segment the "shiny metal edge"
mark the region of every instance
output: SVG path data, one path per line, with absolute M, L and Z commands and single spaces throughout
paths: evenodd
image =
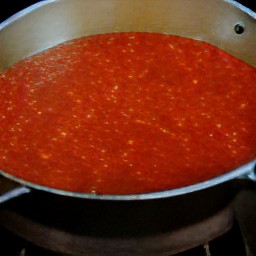
M 9 174 L 1 170 L 0 169 L 0 174 L 9 179 L 28 187 L 59 195 L 80 198 L 89 199 L 106 200 L 123 201 L 127 201 L 146 200 L 164 198 L 177 196 L 197 191 L 212 187 L 220 184 L 246 175 L 250 175 L 253 171 L 256 165 L 256 159 L 247 164 L 243 165 L 236 169 L 220 176 L 210 179 L 209 180 L 192 185 L 175 189 L 156 192 L 138 194 L 120 195 L 103 195 L 88 193 L 84 193 L 74 192 L 62 190 L 51 188 L 28 182 L 17 177 Z
M 60 1 L 62 0 L 43 0 L 39 2 L 29 6 L 26 8 L 16 13 L 5 20 L 1 23 L 0 24 L 0 31 L 5 28 L 7 27 L 14 22 L 27 15 L 32 12 L 36 9 L 38 9 L 51 3 Z
M 23 186 L 20 186 L 7 192 L 0 196 L 0 204 L 1 204 L 10 200 L 21 196 L 25 194 L 27 194 L 31 192 L 31 189 L 27 187 Z
M 230 4 L 240 10 L 245 13 L 251 17 L 256 20 L 256 12 L 255 12 L 249 8 L 234 0 L 223 0 L 226 2 Z
M 32 12 L 36 9 L 38 9 L 49 4 L 60 1 L 62 0 L 43 0 L 30 6 L 22 10 L 11 16 L 1 23 L 0 24 L 0 31 L 15 21 Z M 221 0 L 228 3 L 245 13 L 249 15 L 251 17 L 256 20 L 256 12 L 233 0 Z

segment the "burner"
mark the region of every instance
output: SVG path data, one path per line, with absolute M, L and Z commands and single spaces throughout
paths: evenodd
M 120 256 L 127 255 L 139 255 L 137 256 L 150 255 L 154 256 L 161 255 L 173 255 L 178 252 L 186 250 L 205 243 L 214 239 L 231 228 L 233 218 L 231 208 L 227 208 L 208 219 L 179 230 L 161 233 L 147 237 L 121 238 L 84 236 L 68 233 L 35 223 L 25 219 L 10 212 L 1 213 L 1 224 L 19 235 L 37 245 L 42 246 L 47 249 L 77 256 L 85 255 L 86 252 L 90 252 L 89 255 L 96 256 L 116 255 Z
M 201 192 L 184 195 L 180 198 L 168 198 L 155 200 L 126 202 L 113 201 L 88 200 L 59 196 L 37 191 L 0 205 L 0 237 L 1 241 L 0 250 L 5 251 L 10 251 L 10 255 L 31 256 L 66 256 L 111 256 L 169 256 L 173 255 L 186 256 L 219 256 L 223 255 L 242 256 L 255 256 L 253 247 L 255 239 L 253 224 L 256 220 L 253 209 L 256 209 L 254 184 L 250 187 L 247 182 L 239 180 L 233 183 L 228 183 L 223 187 L 214 187 L 204 191 L 203 196 Z M 1 193 L 11 188 L 13 183 L 2 178 L 0 182 Z M 228 197 L 232 203 L 234 192 L 243 187 L 251 190 L 241 192 L 233 205 L 226 202 Z M 247 255 L 245 251 L 239 228 L 240 226 L 246 242 Z M 234 219 L 234 204 L 236 212 L 237 221 L 233 227 Z M 248 226 L 252 233 L 248 237 Z M 218 248 L 222 248 L 222 255 Z
M 173 206 L 169 207 L 169 203 L 168 199 L 163 200 L 126 203 L 118 202 L 102 202 L 84 201 L 76 208 L 70 203 L 53 208 L 48 206 L 39 198 L 40 203 L 33 203 L 29 200 L 29 196 L 10 202 L 3 207 L 0 212 L 0 222 L 2 226 L 35 246 L 28 246 L 27 250 L 34 250 L 40 247 L 52 251 L 60 252 L 64 255 L 81 256 L 87 255 L 90 256 L 142 256 L 146 255 L 158 256 L 173 255 L 207 243 L 223 235 L 232 227 L 233 221 L 233 208 L 229 205 L 209 216 L 205 215 L 186 223 L 186 217 L 181 215 L 180 221 L 177 216 L 173 219 L 171 213 Z M 183 221 L 183 225 L 176 224 Z M 59 202 L 55 201 L 54 206 Z M 52 201 L 47 198 L 47 202 Z M 193 217 L 193 214 L 187 218 Z M 33 211 L 34 207 L 37 211 Z
M 24 240 L 48 250 L 76 256 L 82 256 L 86 255 L 93 256 L 142 256 L 146 255 L 159 256 L 172 255 L 205 244 L 221 236 L 231 228 L 233 223 L 233 209 L 230 204 L 237 188 L 230 182 L 222 186 L 214 187 L 204 190 L 203 195 L 200 191 L 171 198 L 152 200 L 128 201 L 112 201 L 90 200 L 60 196 L 44 192 L 36 191 L 6 203 L 0 206 L 0 224 Z M 0 180 L 1 190 L 11 185 L 8 180 Z
M 235 221 L 235 225 L 226 233 L 222 236 L 213 240 L 209 243 L 189 250 L 181 253 L 175 254 L 177 256 L 220 256 L 224 255 L 241 256 L 245 256 L 246 254 L 240 230 L 238 225 Z M 4 228 L 0 227 L 0 238 L 2 242 L 0 248 L 1 251 L 8 252 L 8 256 L 66 256 L 67 254 L 63 254 L 47 250 L 32 244 L 16 236 L 12 233 Z M 170 256 L 171 254 L 167 253 L 162 255 Z M 68 254 L 69 256 L 75 256 L 75 254 Z M 90 253 L 85 255 L 90 256 Z
M 26 251 L 46 250 L 65 255 L 78 256 L 131 256 L 168 256 L 175 255 L 199 246 L 198 250 L 210 256 L 211 246 L 217 238 L 221 237 L 231 229 L 234 219 L 234 214 L 231 202 L 234 196 L 234 192 L 239 184 L 230 182 L 223 186 L 206 189 L 203 194 L 199 192 L 191 193 L 179 197 L 141 201 L 112 201 L 90 200 L 67 197 L 37 191 L 0 205 L 0 225 L 28 243 L 28 246 L 24 246 Z M 1 190 L 9 186 L 8 181 L 0 180 Z M 37 252 L 35 256 L 41 255 Z

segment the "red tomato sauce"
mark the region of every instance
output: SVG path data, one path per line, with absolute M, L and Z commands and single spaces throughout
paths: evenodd
M 151 33 L 136 33 L 130 32 L 99 35 L 80 38 L 55 47 L 21 61 L 0 74 L 0 169 L 24 180 L 49 187 L 76 192 L 84 192 L 102 194 L 127 194 L 159 191 L 191 185 L 212 178 L 229 171 L 255 158 L 256 154 L 256 106 L 255 102 L 256 88 L 256 69 L 248 65 L 217 48 L 206 43 L 182 37 Z

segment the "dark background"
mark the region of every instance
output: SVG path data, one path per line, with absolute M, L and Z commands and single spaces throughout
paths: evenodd
M 40 2 L 37 0 L 0 0 L 0 21 L 2 21 L 4 20 L 13 14 L 24 8 L 37 2 Z
M 39 0 L 0 0 L 0 21 L 2 21 L 4 20 L 13 14 L 24 8 L 37 2 L 39 2 Z M 236 0 L 239 2 L 250 8 L 255 10 L 256 12 L 256 0 Z M 208 2 L 206 1 L 205 1 L 206 3 Z

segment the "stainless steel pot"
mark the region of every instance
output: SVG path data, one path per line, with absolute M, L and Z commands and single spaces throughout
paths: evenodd
M 231 0 L 128 0 L 47 0 L 34 5 L 22 11 L 0 24 L 0 71 L 18 61 L 62 42 L 82 36 L 105 33 L 134 31 L 141 32 L 157 32 L 178 35 L 208 42 L 220 48 L 251 65 L 256 67 L 256 13 Z M 256 162 L 255 160 L 225 174 L 210 180 L 186 187 L 165 191 L 151 193 L 131 195 L 100 195 L 80 193 L 75 193 L 54 189 L 25 181 L 10 175 L 4 171 L 0 171 L 2 175 L 22 185 L 0 197 L 0 203 L 18 196 L 36 190 L 40 190 L 61 195 L 80 198 L 114 200 L 129 200 L 152 199 L 179 196 L 197 191 L 203 193 L 208 189 L 212 192 L 212 187 L 221 186 L 228 181 L 245 177 L 256 182 L 255 168 Z

